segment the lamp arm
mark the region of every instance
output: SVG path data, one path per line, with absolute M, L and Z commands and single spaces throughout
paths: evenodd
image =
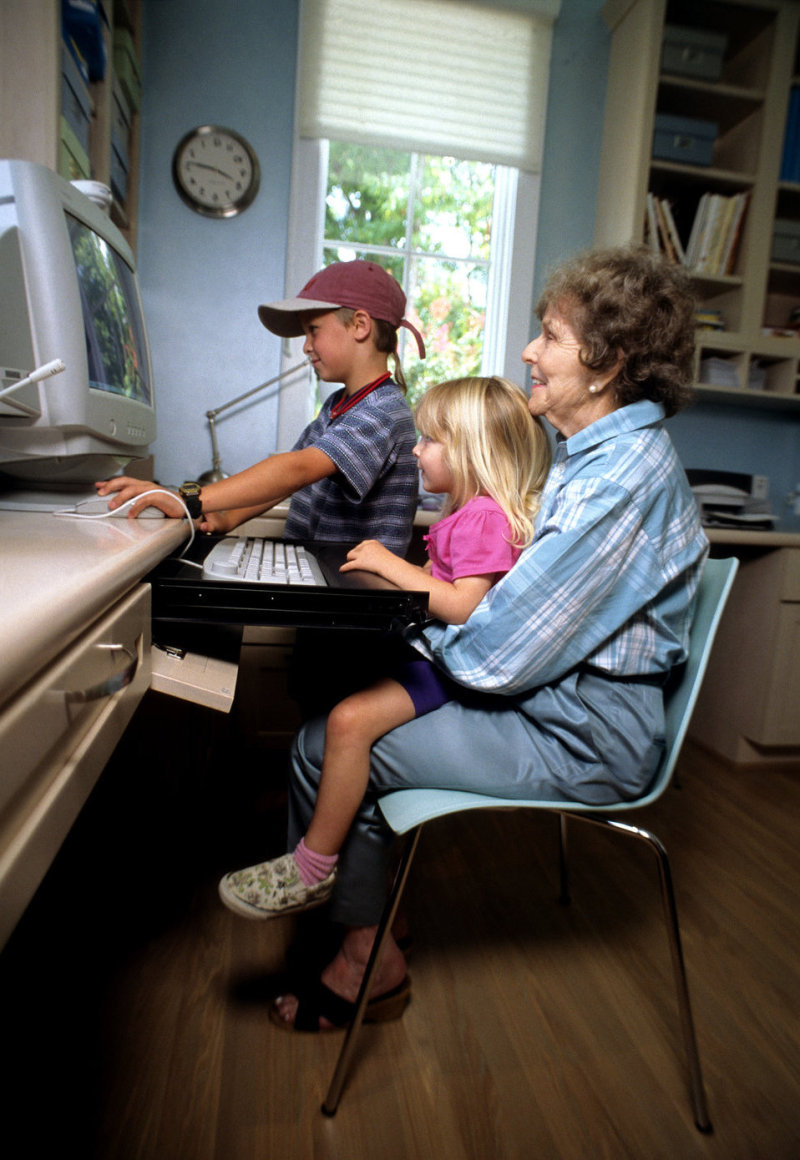
M 304 361 L 282 372 L 256 387 L 229 401 L 217 408 L 206 412 L 206 416 L 211 422 L 224 411 L 244 401 L 277 382 L 309 365 L 309 360 L 305 359 Z
M 215 482 L 228 476 L 222 469 L 216 430 L 216 418 L 225 411 L 243 402 L 288 376 L 297 372 L 310 364 L 310 359 L 304 361 L 279 373 L 263 383 L 214 409 L 208 410 L 206 416 L 209 427 L 212 449 L 212 470 L 198 477 L 199 482 L 204 483 Z
M 216 432 L 215 412 L 208 411 L 207 415 L 212 447 L 212 473 L 221 473 L 221 461 Z

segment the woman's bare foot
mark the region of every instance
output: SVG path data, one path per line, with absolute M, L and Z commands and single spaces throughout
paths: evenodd
M 321 981 L 336 994 L 350 1002 L 354 1002 L 357 997 L 377 930 L 376 926 L 349 929 L 345 936 L 339 952 L 322 973 Z M 372 991 L 372 996 L 379 996 L 400 985 L 406 976 L 405 958 L 390 933 L 387 938 L 376 974 Z M 274 1007 L 281 1019 L 288 1024 L 293 1024 L 297 1012 L 298 1000 L 294 995 L 284 995 L 275 1000 Z M 325 1018 L 320 1017 L 320 1028 L 330 1028 L 331 1024 Z

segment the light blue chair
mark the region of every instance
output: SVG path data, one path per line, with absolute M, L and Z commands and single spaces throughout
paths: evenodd
M 670 783 L 705 671 L 713 640 L 738 567 L 737 559 L 707 560 L 701 580 L 692 626 L 688 660 L 673 671 L 665 691 L 666 721 L 666 750 L 651 790 L 640 799 L 601 807 L 569 802 L 503 799 L 475 793 L 432 789 L 399 790 L 384 797 L 379 804 L 386 821 L 395 833 L 407 837 L 390 896 L 385 907 L 356 1006 L 355 1017 L 346 1035 L 322 1110 L 328 1116 L 336 1113 L 364 1014 L 372 982 L 387 933 L 391 928 L 424 823 L 448 814 L 471 809 L 534 809 L 555 812 L 560 816 L 560 861 L 562 901 L 568 901 L 566 846 L 567 819 L 589 822 L 645 841 L 656 855 L 659 869 L 662 900 L 669 939 L 682 1033 L 688 1064 L 690 1098 L 697 1128 L 706 1133 L 711 1131 L 691 1010 L 670 866 L 666 850 L 656 836 L 650 832 L 616 819 L 622 813 L 649 805 L 658 799 Z

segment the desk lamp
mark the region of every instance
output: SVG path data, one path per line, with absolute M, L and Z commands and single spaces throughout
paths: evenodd
M 210 433 L 212 449 L 212 468 L 198 477 L 198 483 L 205 484 L 216 482 L 229 477 L 229 473 L 225 472 L 222 468 L 216 432 L 216 418 L 223 412 L 241 403 L 285 378 L 310 365 L 310 360 L 305 360 L 271 378 L 265 382 L 216 408 L 206 412 Z

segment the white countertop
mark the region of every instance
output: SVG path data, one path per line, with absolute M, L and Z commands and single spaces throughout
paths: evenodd
M 776 529 L 770 531 L 758 530 L 758 531 L 734 528 L 706 527 L 705 531 L 711 544 L 747 545 L 753 547 L 776 548 L 784 547 L 789 548 L 795 548 L 800 547 L 800 532 Z
M 89 624 L 106 610 L 163 558 L 180 548 L 187 538 L 187 526 L 184 520 L 158 519 L 70 519 L 49 514 L 0 511 L 0 596 L 3 605 L 0 620 L 0 704 L 81 634 Z
M 70 519 L 49 514 L 0 511 L 0 597 L 3 601 L 0 628 L 0 704 L 77 638 L 81 632 L 172 551 L 179 551 L 187 537 L 186 521 L 165 519 Z M 800 547 L 800 531 L 756 532 L 708 528 L 709 540 L 714 544 L 761 546 L 765 548 Z M 273 519 L 284 517 L 283 509 L 270 513 Z M 267 526 L 260 534 L 275 534 L 274 526 Z M 432 514 L 425 512 L 420 522 L 430 522 Z

